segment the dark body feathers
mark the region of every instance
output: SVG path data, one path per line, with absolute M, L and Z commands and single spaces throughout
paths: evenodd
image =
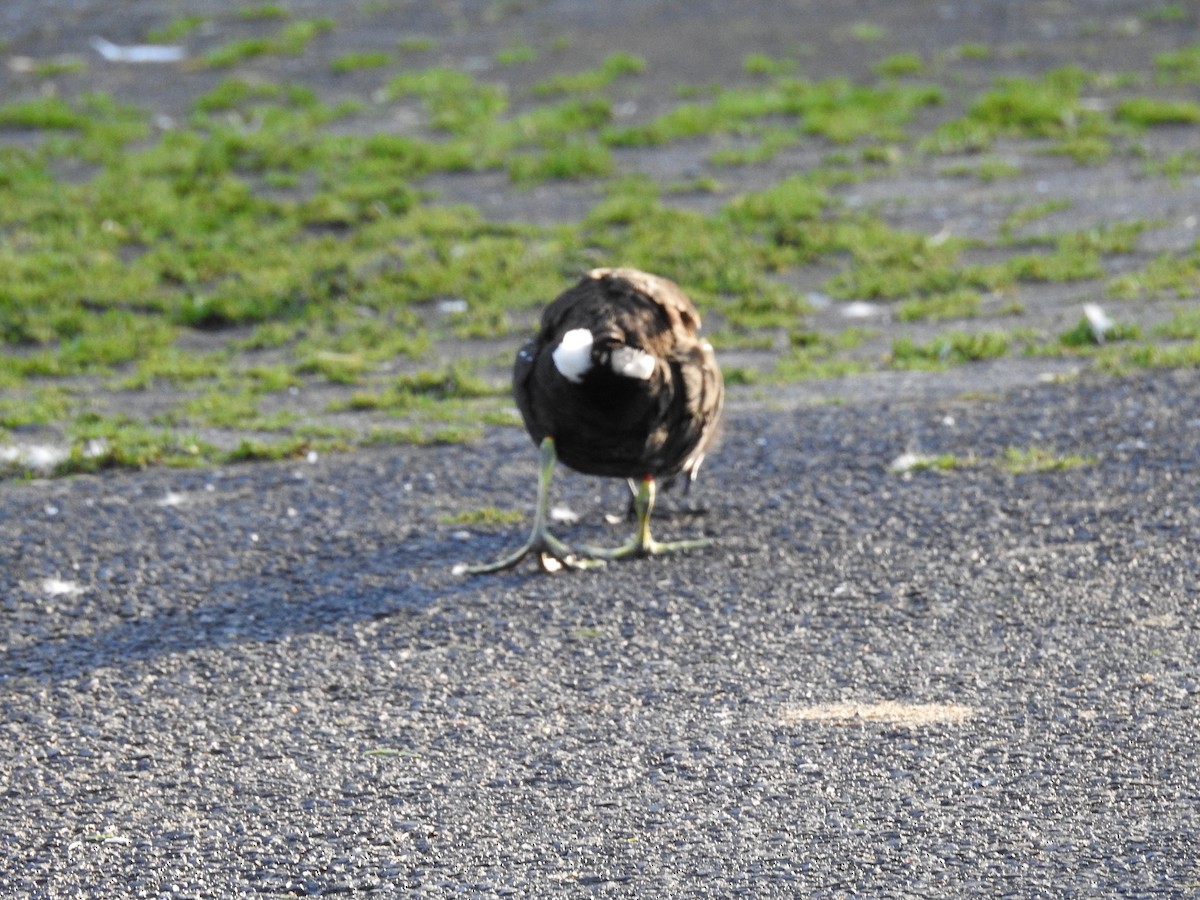
M 697 336 L 701 320 L 693 304 L 672 281 L 633 269 L 595 269 L 549 304 L 543 312 L 539 333 L 518 353 L 513 376 L 514 395 L 528 431 L 535 443 L 552 436 L 559 460 L 580 473 L 611 477 L 669 479 L 681 473 L 693 474 L 714 436 L 723 401 L 723 381 L 710 344 Z M 554 352 L 566 334 L 585 328 L 592 334 L 591 366 L 574 380 L 564 376 L 555 363 Z M 649 377 L 631 377 L 614 370 L 613 354 L 629 359 L 630 353 L 627 347 L 650 355 L 633 354 L 642 374 L 649 369 Z

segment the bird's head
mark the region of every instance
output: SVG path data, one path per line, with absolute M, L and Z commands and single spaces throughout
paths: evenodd
M 595 335 L 588 328 L 576 328 L 566 332 L 552 354 L 554 365 L 562 376 L 573 383 L 582 383 L 584 376 L 596 366 L 607 368 L 617 376 L 638 380 L 649 380 L 655 368 L 654 357 L 642 349 L 627 345 L 622 335 L 616 332 Z

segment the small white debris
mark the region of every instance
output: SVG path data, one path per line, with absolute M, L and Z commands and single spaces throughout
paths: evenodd
M 105 60 L 110 62 L 142 64 L 147 63 L 169 63 L 181 61 L 185 58 L 186 52 L 184 47 L 171 45 L 119 45 L 100 37 L 94 37 L 91 41 L 91 45 Z
M 26 468 L 41 472 L 48 472 L 69 458 L 69 451 L 62 447 L 38 444 L 0 447 L 0 463 Z
M 1083 311 L 1097 343 L 1103 343 L 1108 334 L 1114 329 L 1115 323 L 1098 304 L 1089 303 L 1083 305 Z
M 908 451 L 899 455 L 888 464 L 888 471 L 896 473 L 906 473 L 923 466 L 928 466 L 933 462 L 934 458 L 930 456 Z
M 470 531 L 464 530 L 458 530 L 451 534 L 452 539 L 460 541 L 467 541 L 472 540 L 474 536 Z
M 48 517 L 52 517 L 57 516 L 60 511 L 58 507 L 52 504 L 48 504 L 43 507 L 44 512 Z
M 580 518 L 579 514 L 568 507 L 559 505 L 552 508 L 549 512 L 550 521 L 566 524 L 573 524 L 578 522 Z
M 305 460 L 310 464 L 315 464 L 319 458 L 319 453 L 315 450 L 310 450 L 306 455 Z
M 458 314 L 467 312 L 469 308 L 468 302 L 465 299 L 457 298 L 441 300 L 437 305 L 437 312 L 444 314 Z
M 78 596 L 84 593 L 84 589 L 75 582 L 54 577 L 42 579 L 41 586 L 43 592 L 49 596 Z
M 850 701 L 819 704 L 805 707 L 793 706 L 783 709 L 781 721 L 789 726 L 807 722 L 846 726 L 878 723 L 895 726 L 914 727 L 942 724 L 960 724 L 971 718 L 977 712 L 974 708 L 963 704 L 941 703 L 906 703 L 893 701 L 871 702 L 856 702 Z
M 456 576 L 460 576 L 467 573 L 469 567 L 467 564 L 459 562 L 453 565 L 451 571 L 452 574 Z
M 941 419 L 941 424 L 946 427 L 954 427 L 956 424 L 956 420 L 954 416 L 947 414 Z
M 881 311 L 878 305 L 863 301 L 854 301 L 842 307 L 841 312 L 844 318 L 860 319 L 872 317 L 878 315 Z
M 293 507 L 289 506 L 286 511 L 286 515 L 290 518 L 294 518 L 298 516 L 298 511 Z
M 168 491 L 165 495 L 157 501 L 157 505 L 164 507 L 173 507 L 183 505 L 186 501 L 186 495 L 172 491 Z
M 251 533 L 249 538 L 252 543 L 258 543 L 260 539 L 259 535 L 256 533 Z

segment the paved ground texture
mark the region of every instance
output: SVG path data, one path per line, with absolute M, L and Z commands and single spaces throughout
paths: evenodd
M 298 896 L 1029 897 L 1200 895 L 1200 649 L 1195 616 L 1200 578 L 1200 371 L 1156 371 L 1120 378 L 1065 375 L 1063 360 L 1009 359 L 936 373 L 883 373 L 732 399 L 723 438 L 691 497 L 665 497 L 657 536 L 712 535 L 710 550 L 550 577 L 531 569 L 473 580 L 452 574 L 455 562 L 492 559 L 521 539 L 525 523 L 463 524 L 466 512 L 532 506 L 536 451 L 517 429 L 497 428 L 472 445 L 386 449 L 211 470 L 155 470 L 0 485 L 0 896 L 41 898 Z M 956 15 L 935 28 L 908 26 L 898 4 L 837 4 L 844 20 L 877 19 L 913 48 L 1004 34 L 1036 44 L 1047 21 L 1070 36 L 1069 3 L 941 4 Z M 580 518 L 557 526 L 566 539 L 617 544 L 629 525 L 605 522 L 628 503 L 624 485 L 561 473 L 554 501 Z M 795 43 L 782 24 L 820 11 L 802 4 L 713 37 L 712 54 L 675 53 L 684 74 L 719 59 L 736 70 L 748 41 Z M 656 5 L 623 2 L 618 45 L 650 53 Z M 36 4 L 19 0 L 0 13 L 17 49 L 41 39 L 27 26 Z M 546 3 L 537 9 L 597 29 L 598 4 Z M 88 34 L 85 1 L 48 4 L 75 39 Z M 128 4 L 105 4 L 108 38 L 137 38 Z M 859 74 L 843 46 L 807 39 L 821 65 Z M 504 23 L 532 4 L 492 4 Z M 931 4 L 913 3 L 926 22 L 943 21 Z M 1119 18 L 1138 4 L 1102 4 Z
M 454 511 L 532 491 L 535 454 L 522 435 L 502 429 L 488 445 L 404 450 L 200 472 L 156 472 L 6 486 L 0 546 L 5 632 L 0 668 L 2 779 L 0 887 L 5 896 L 277 896 L 347 892 L 619 896 L 1192 896 L 1199 890 L 1196 557 L 1200 375 L 1186 371 L 1127 379 L 1041 385 L 989 400 L 892 400 L 765 411 L 735 410 L 702 485 L 658 525 L 663 536 L 707 532 L 719 538 L 711 551 L 550 578 L 528 571 L 471 580 L 452 575 L 453 561 L 494 556 L 517 539 L 517 526 L 462 529 L 436 524 Z M 602 517 L 625 503 L 621 487 L 565 475 L 555 497 L 582 517 L 563 534 L 617 543 L 621 529 Z M 1072 468 L 1014 475 L 996 462 L 1003 448 L 1036 446 L 1089 460 Z M 968 463 L 947 471 L 888 471 L 901 453 L 951 454 Z

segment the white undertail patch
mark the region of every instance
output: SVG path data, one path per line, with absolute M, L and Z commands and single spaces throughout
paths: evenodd
M 567 330 L 558 346 L 551 352 L 555 367 L 563 377 L 574 383 L 581 383 L 584 374 L 592 367 L 592 356 L 593 337 L 590 330 L 586 328 Z
M 614 373 L 625 377 L 641 380 L 649 380 L 655 369 L 655 358 L 644 351 L 633 347 L 623 346 L 612 350 L 610 364 Z

